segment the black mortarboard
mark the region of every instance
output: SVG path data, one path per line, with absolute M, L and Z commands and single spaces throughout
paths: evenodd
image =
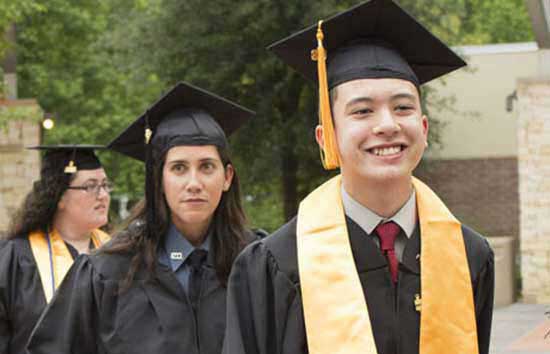
M 322 30 L 324 34 L 323 44 L 327 52 L 327 74 L 329 89 L 347 81 L 363 78 L 401 78 L 412 82 L 418 86 L 467 64 L 447 46 L 393 1 L 389 0 L 372 0 L 355 6 L 322 22 Z M 317 23 L 273 44 L 269 48 L 285 62 L 310 80 L 317 82 L 317 66 L 311 57 L 311 50 L 317 47 L 316 35 L 318 27 Z
M 252 117 L 255 113 L 235 103 L 207 91 L 184 82 L 179 82 L 148 109 L 124 131 L 107 146 L 109 148 L 136 159 L 146 162 L 145 190 L 146 212 L 146 233 L 151 239 L 157 231 L 156 212 L 153 175 L 154 161 L 161 161 L 162 155 L 172 147 L 183 145 L 212 145 L 224 148 L 227 146 L 227 137 L 237 129 L 247 120 Z
M 46 151 L 42 159 L 41 178 L 58 175 L 69 174 L 73 174 L 80 170 L 91 170 L 101 168 L 102 166 L 94 151 L 106 148 L 100 145 L 52 145 L 50 146 L 42 145 L 29 147 L 27 148 Z
M 151 145 L 153 157 L 158 157 L 170 148 L 179 145 L 213 145 L 223 147 L 227 145 L 226 138 L 255 113 L 235 103 L 202 89 L 186 83 L 180 82 L 149 108 L 123 132 L 108 145 L 109 148 L 115 150 L 133 158 L 144 161 L 146 157 L 145 131 L 148 127 L 151 132 Z
M 350 9 L 309 27 L 273 44 L 269 48 L 285 62 L 308 79 L 318 83 L 320 106 L 320 122 L 322 126 L 324 146 L 321 151 L 323 165 L 327 170 L 339 167 L 339 158 L 332 118 L 329 95 L 329 90 L 345 82 L 361 79 L 393 78 L 406 80 L 413 83 L 417 88 L 422 84 L 466 65 L 464 61 L 442 42 L 394 2 L 390 0 L 372 0 L 355 6 Z

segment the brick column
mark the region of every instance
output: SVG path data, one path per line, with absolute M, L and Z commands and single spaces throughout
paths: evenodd
M 528 79 L 518 80 L 517 92 L 519 113 L 517 126 L 518 140 L 519 198 L 520 202 L 520 244 L 523 297 L 525 302 L 534 303 L 550 303 L 550 78 L 544 79 Z
M 11 216 L 19 206 L 32 186 L 33 181 L 39 178 L 40 162 L 39 152 L 25 149 L 28 146 L 38 145 L 40 142 L 40 126 L 38 122 L 28 121 L 10 121 L 6 129 L 0 128 L 0 233 L 6 231 Z M 13 107 L 17 106 L 32 107 L 40 109 L 35 100 L 2 100 L 0 103 L 0 108 L 7 106 Z

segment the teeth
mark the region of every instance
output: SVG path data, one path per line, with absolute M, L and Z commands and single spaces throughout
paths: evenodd
M 401 150 L 401 146 L 392 146 L 394 147 L 376 148 L 375 148 L 372 150 L 375 155 L 379 156 L 383 156 L 395 154 L 399 153 Z

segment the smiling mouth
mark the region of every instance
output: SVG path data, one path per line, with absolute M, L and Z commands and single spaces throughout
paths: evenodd
M 398 154 L 403 151 L 406 147 L 407 146 L 401 145 L 394 145 L 396 146 L 380 147 L 376 147 L 369 149 L 367 149 L 368 152 L 377 156 L 390 156 Z
M 102 210 L 106 209 L 106 206 L 102 205 L 98 205 L 100 206 L 97 206 L 93 209 L 98 210 Z

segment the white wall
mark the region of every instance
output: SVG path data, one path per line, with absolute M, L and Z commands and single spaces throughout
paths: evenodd
M 512 157 L 517 156 L 516 122 L 517 118 L 517 101 L 514 101 L 514 111 L 506 112 L 506 97 L 515 91 L 518 78 L 535 77 L 539 70 L 539 53 L 536 43 L 521 43 L 459 47 L 454 49 L 468 62 L 469 69 L 462 69 L 445 77 L 446 86 L 439 81 L 429 84 L 436 89 L 439 96 L 454 96 L 456 100 L 454 107 L 458 112 L 439 112 L 432 107 L 431 114 L 447 124 L 441 132 L 442 149 L 435 151 L 428 151 L 427 158 L 459 159 L 496 157 Z

